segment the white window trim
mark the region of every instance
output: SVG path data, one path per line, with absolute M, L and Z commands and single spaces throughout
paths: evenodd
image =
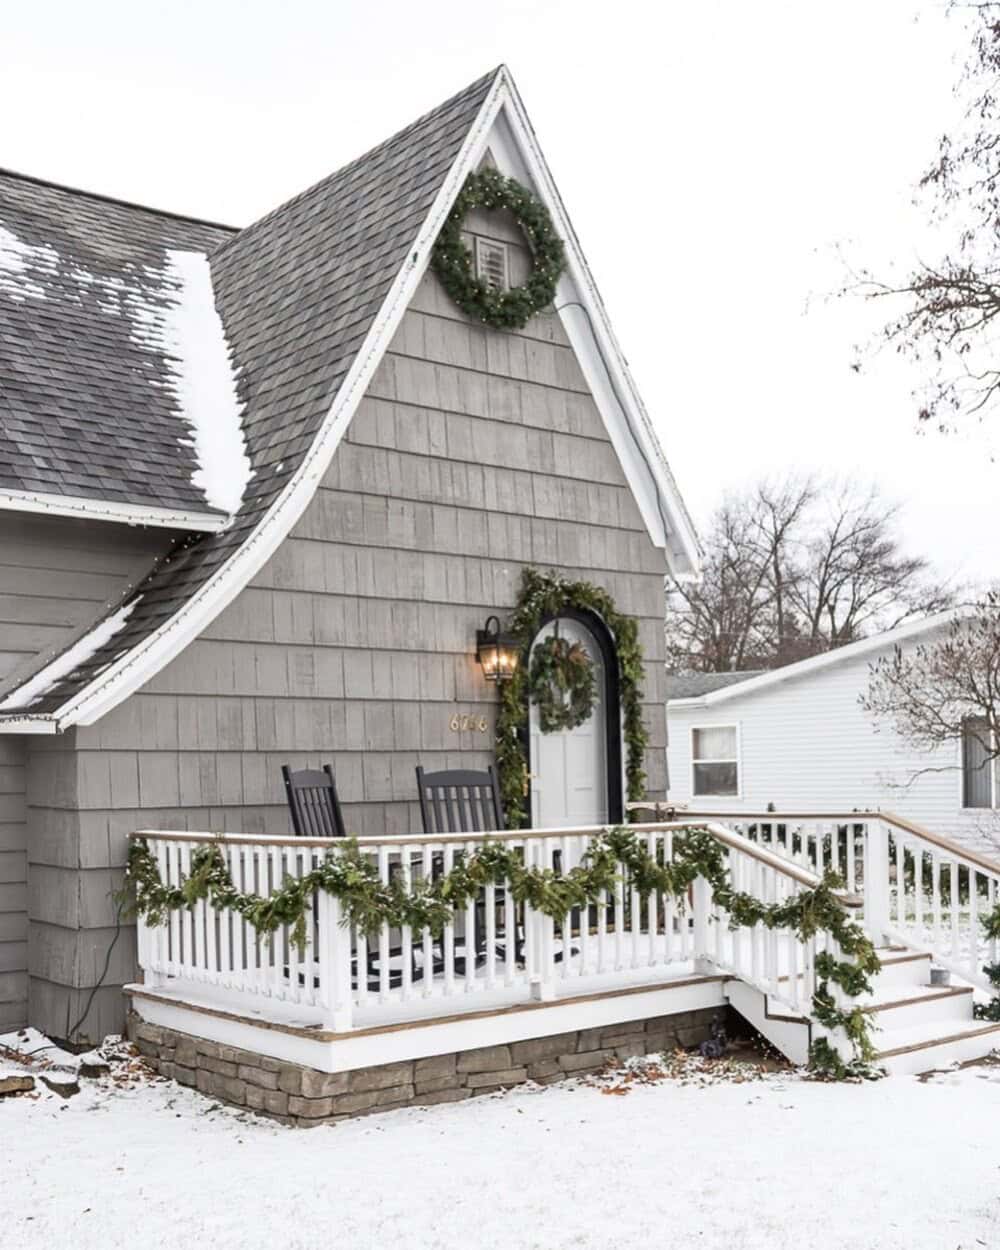
M 743 799 L 743 777 L 741 727 L 740 722 L 728 721 L 724 722 L 700 722 L 689 727 L 690 775 L 690 791 L 692 799 Z M 735 794 L 699 794 L 696 789 L 695 770 L 696 763 L 714 763 L 726 763 L 735 762 L 737 769 L 737 785 Z M 695 758 L 695 732 L 714 729 L 727 729 L 735 731 L 735 761 L 727 760 L 701 760 Z
M 483 280 L 481 265 L 481 251 L 487 247 L 498 249 L 502 257 L 503 263 L 503 271 L 501 291 L 507 293 L 510 289 L 510 276 L 509 249 L 506 242 L 475 234 L 474 238 L 475 250 L 475 267 L 477 279 Z
M 994 757 L 990 762 L 990 806 L 986 808 L 965 806 L 966 789 L 965 785 L 964 728 L 958 740 L 957 749 L 958 762 L 957 766 L 959 790 L 958 801 L 959 810 L 964 813 L 974 814 L 998 810 L 998 797 L 997 773 L 1000 768 L 1000 757 Z M 980 717 L 971 716 L 963 719 L 984 719 Z M 995 741 L 992 748 L 995 749 Z

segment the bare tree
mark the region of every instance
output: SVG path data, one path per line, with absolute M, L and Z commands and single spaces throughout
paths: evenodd
M 917 362 L 924 377 L 916 397 L 919 420 L 947 429 L 962 417 L 990 415 L 1000 403 L 1000 352 L 996 337 L 1000 312 L 1000 7 L 1000 3 L 949 0 L 948 15 L 967 21 L 970 47 L 954 91 L 962 105 L 960 121 L 940 138 L 936 158 L 918 182 L 918 201 L 926 204 L 942 248 L 936 260 L 913 267 L 900 282 L 884 281 L 866 270 L 846 289 L 902 306 L 885 324 L 879 339 Z
M 950 602 L 948 591 L 937 582 L 925 560 L 902 553 L 897 533 L 897 510 L 883 501 L 875 488 L 864 490 L 820 483 L 811 477 L 761 483 L 722 502 L 708 530 L 704 579 L 700 586 L 678 586 L 667 619 L 668 656 L 672 669 L 721 672 L 776 667 L 889 628 L 909 617 L 937 611 Z
M 675 584 L 675 609 L 668 612 L 668 649 L 672 668 L 719 672 L 736 671 L 761 665 L 763 656 L 771 655 L 774 637 L 785 627 L 788 598 L 796 576 L 791 550 L 792 539 L 803 514 L 813 497 L 812 481 L 776 483 L 761 482 L 749 492 L 725 498 L 714 515 L 706 537 L 703 581 L 697 586 Z
M 804 543 L 805 552 L 792 600 L 799 613 L 807 652 L 813 653 L 849 643 L 870 632 L 893 628 L 909 617 L 937 612 L 951 601 L 947 590 L 928 579 L 928 561 L 901 553 L 897 533 L 899 507 L 886 504 L 874 486 L 864 491 L 842 486 L 828 501 L 825 518 Z
M 1000 755 L 1000 596 L 993 591 L 962 611 L 945 626 L 939 637 L 904 652 L 899 646 L 871 666 L 869 685 L 860 702 L 876 719 L 890 723 L 899 735 L 918 749 L 929 751 L 944 744 L 966 742 L 970 736 L 977 742 L 980 767 L 986 767 Z

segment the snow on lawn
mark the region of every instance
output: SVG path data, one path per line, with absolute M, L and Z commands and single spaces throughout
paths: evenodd
M 1000 1103 L 1000 1068 L 979 1067 L 938 1076 L 925 1083 L 903 1076 L 865 1085 L 823 1086 L 787 1073 L 769 1073 L 754 1081 L 633 1083 L 619 1096 L 607 1096 L 621 1081 L 574 1082 L 430 1108 L 405 1110 L 307 1131 L 290 1129 L 225 1108 L 167 1081 L 82 1082 L 82 1092 L 68 1102 L 48 1093 L 0 1100 L 0 1175 L 4 1175 L 3 1242 L 20 1250 L 198 1247 L 283 1250 L 319 1247 L 425 1250 L 466 1245 L 482 1250 L 614 1250 L 623 1246 L 706 1247 L 715 1250 L 951 1250 L 1000 1245 L 1000 1158 L 995 1147 Z

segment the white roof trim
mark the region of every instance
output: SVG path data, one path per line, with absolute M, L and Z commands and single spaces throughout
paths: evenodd
M 0 733 L 35 734 L 54 734 L 59 732 L 60 726 L 54 716 L 44 714 L 34 715 L 27 711 L 22 713 L 15 712 L 5 713 L 0 724 Z
M 959 617 L 970 614 L 975 609 L 964 606 L 905 623 L 897 628 L 767 672 L 701 695 L 667 700 L 669 708 L 711 707 L 789 681 L 794 680 L 885 649 L 932 631 Z
M 266 563 L 306 510 L 428 266 L 434 242 L 467 175 L 478 167 L 498 117 L 504 108 L 518 151 L 567 244 L 568 268 L 576 297 L 587 308 L 609 367 L 630 411 L 625 415 L 634 436 L 642 444 L 648 465 L 645 485 L 635 476 L 637 460 L 632 458 L 630 480 L 654 542 L 667 547 L 668 561 L 681 577 L 696 573 L 699 551 L 695 533 L 614 338 L 577 241 L 506 68 L 501 68 L 400 270 L 302 464 L 246 540 L 167 622 L 111 664 L 90 684 L 51 715 L 59 731 L 75 724 L 90 725 L 142 686 L 203 632 Z M 616 403 L 602 412 L 629 474 L 625 422 Z M 671 533 L 665 535 L 648 482 L 651 476 L 666 508 Z M 0 717 L 0 732 L 49 732 L 27 728 L 26 720 Z
M 0 493 L 0 511 L 16 511 L 101 520 L 137 526 L 210 532 L 221 532 L 230 526 L 232 518 L 226 514 L 178 510 L 148 505 L 132 504 L 73 496 L 9 490 L 3 489 Z
M 653 543 L 665 549 L 670 572 L 681 581 L 699 577 L 701 550 L 697 534 L 618 342 L 577 237 L 536 138 L 517 89 L 505 71 L 504 111 L 489 145 L 501 171 L 531 183 L 547 207 L 566 248 L 567 268 L 559 283 L 556 300 L 561 322 L 575 351 L 635 497 Z M 511 142 L 505 142 L 503 120 L 508 124 Z

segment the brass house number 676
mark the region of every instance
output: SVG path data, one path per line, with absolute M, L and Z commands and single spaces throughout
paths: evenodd
M 473 715 L 456 713 L 450 720 L 450 729 L 454 732 L 460 732 L 477 731 L 485 734 L 488 730 L 488 722 L 486 717 L 482 715 L 478 716 Z

